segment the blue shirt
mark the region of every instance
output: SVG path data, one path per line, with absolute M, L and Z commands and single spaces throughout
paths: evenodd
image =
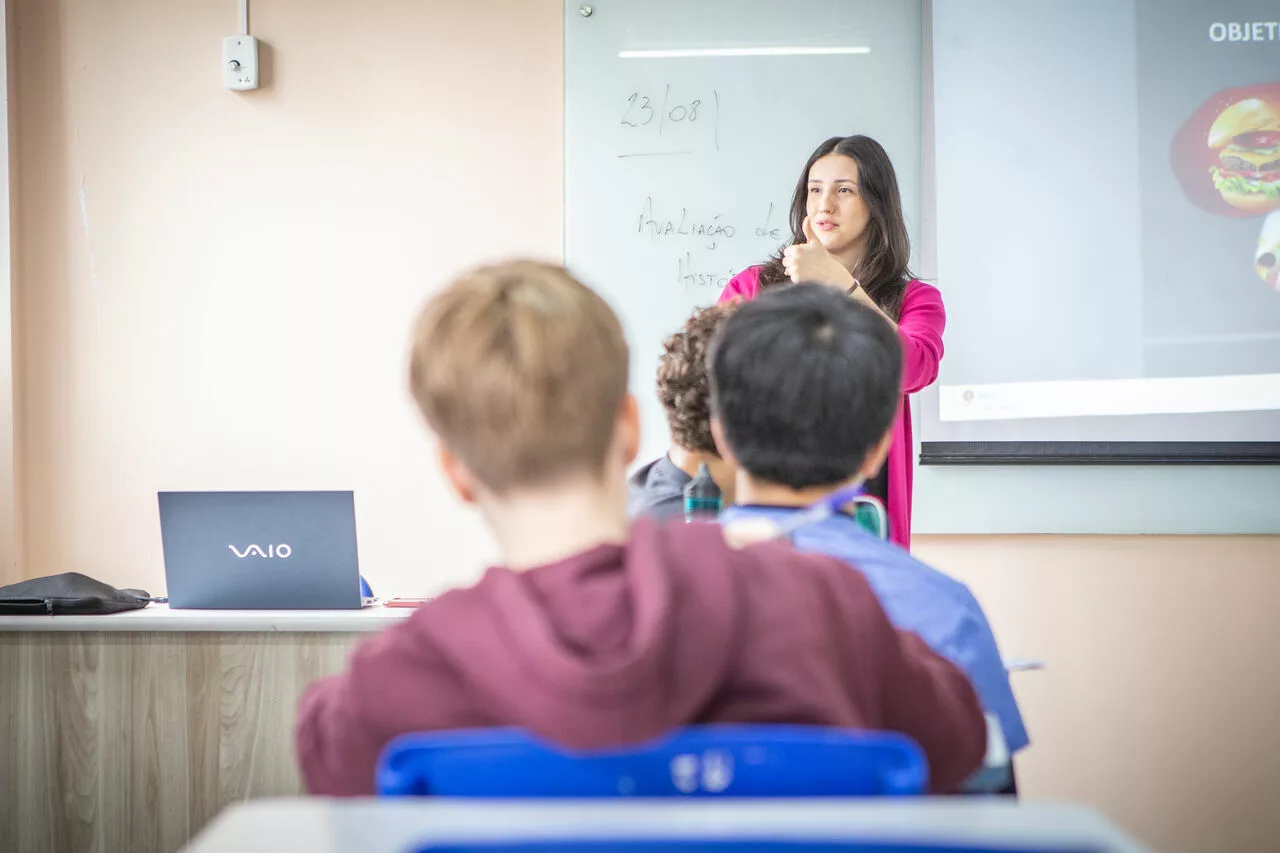
M 993 632 L 977 600 L 964 584 L 924 564 L 896 545 L 865 532 L 850 516 L 839 514 L 798 530 L 791 538 L 797 549 L 837 557 L 863 573 L 890 619 L 900 629 L 912 631 L 940 655 L 957 665 L 968 675 L 985 710 L 999 718 L 1010 754 L 1030 744 Z M 727 507 L 720 517 L 722 523 L 759 516 L 779 523 L 798 509 L 750 506 Z

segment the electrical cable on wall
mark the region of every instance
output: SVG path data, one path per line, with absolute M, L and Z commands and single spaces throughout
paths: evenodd
M 257 39 L 249 34 L 249 0 L 239 0 L 240 26 L 240 34 L 223 38 L 222 63 L 222 73 L 224 85 L 234 91 L 249 91 L 259 88 L 259 59 Z

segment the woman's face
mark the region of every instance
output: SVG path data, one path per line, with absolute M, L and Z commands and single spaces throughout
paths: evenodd
M 813 229 L 819 241 L 830 253 L 858 256 L 864 247 L 870 215 L 870 209 L 860 193 L 857 163 L 850 157 L 838 154 L 829 154 L 816 161 L 809 170 L 806 211 Z

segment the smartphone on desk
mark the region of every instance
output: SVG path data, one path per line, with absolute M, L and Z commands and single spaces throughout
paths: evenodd
M 389 607 L 416 608 L 430 600 L 426 598 L 413 598 L 398 597 L 387 600 L 383 605 Z

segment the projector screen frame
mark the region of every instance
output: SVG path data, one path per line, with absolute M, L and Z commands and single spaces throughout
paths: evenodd
M 1060 465 L 1162 465 L 1280 465 L 1280 442 L 1190 442 L 1006 441 L 922 441 L 919 462 L 923 466 L 1007 465 L 1055 466 Z

